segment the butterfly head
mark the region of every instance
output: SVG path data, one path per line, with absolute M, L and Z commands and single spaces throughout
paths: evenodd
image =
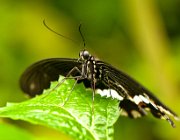
M 80 50 L 79 56 L 79 60 L 89 60 L 91 56 L 91 54 L 86 50 L 82 50 L 81 52 Z

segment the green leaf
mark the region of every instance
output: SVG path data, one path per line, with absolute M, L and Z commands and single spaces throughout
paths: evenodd
M 92 89 L 86 89 L 83 84 L 76 84 L 73 90 L 72 90 L 75 80 L 66 80 L 60 86 L 56 87 L 58 82 L 51 82 L 51 89 L 45 90 L 43 94 L 34 98 L 28 100 L 21 103 L 8 103 L 6 107 L 0 108 L 0 117 L 7 117 L 16 120 L 18 119 L 30 122 L 30 123 L 43 125 L 58 130 L 67 134 L 71 136 L 75 139 L 82 140 L 96 140 L 109 139 L 113 139 L 114 131 L 113 126 L 119 116 L 118 101 L 110 98 L 102 97 L 99 95 L 95 95 L 95 99 L 92 103 Z M 63 79 L 61 78 L 58 80 L 60 81 Z

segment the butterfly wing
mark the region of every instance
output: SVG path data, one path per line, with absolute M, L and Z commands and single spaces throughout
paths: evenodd
M 66 76 L 69 72 L 69 71 L 75 67 L 79 68 L 81 67 L 81 63 L 76 61 L 78 60 L 77 59 L 59 58 L 51 58 L 49 59 L 45 59 L 40 61 L 33 64 L 28 68 L 26 70 L 22 75 L 20 78 L 20 86 L 23 91 L 28 94 L 32 97 L 38 94 L 41 94 L 43 90 L 49 87 L 50 86 L 50 82 L 53 81 L 58 80 L 59 76 L 61 75 Z M 78 73 L 74 71 L 72 74 L 71 72 L 71 76 L 74 76 Z
M 97 64 L 98 68 L 102 70 L 105 75 L 101 76 L 103 78 L 102 81 L 111 88 L 117 91 L 120 96 L 124 99 L 120 102 L 119 107 L 123 109 L 127 116 L 134 118 L 146 115 L 146 110 L 149 110 L 154 116 L 158 118 L 162 118 L 168 120 L 173 127 L 174 125 L 173 121 L 168 117 L 172 115 L 175 119 L 179 119 L 177 115 L 171 110 L 166 106 L 149 91 L 136 81 L 132 78 L 128 76 L 128 75 L 108 64 L 97 60 Z

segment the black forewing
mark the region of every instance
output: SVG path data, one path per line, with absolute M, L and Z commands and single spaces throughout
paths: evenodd
M 102 70 L 104 74 L 105 72 L 106 76 L 101 76 L 105 79 L 107 75 L 107 79 L 111 82 L 107 83 L 107 80 L 102 80 L 105 81 L 107 85 L 109 84 L 109 86 L 114 89 L 118 91 L 122 91 L 123 92 L 119 93 L 125 100 L 121 101 L 120 106 L 120 108 L 122 104 L 128 100 L 126 99 L 133 99 L 134 96 L 138 96 L 140 95 L 144 96 L 145 94 L 148 95 L 149 100 L 154 104 L 150 104 L 142 103 L 138 104 L 136 108 L 143 107 L 141 108 L 146 108 L 151 111 L 152 114 L 156 117 L 161 118 L 161 116 L 166 115 L 166 114 L 174 116 L 176 118 L 178 118 L 178 116 L 171 110 L 166 106 L 158 99 L 148 90 L 140 84 L 135 80 L 123 72 L 119 70 L 108 64 L 101 61 L 97 61 L 97 68 Z M 135 107 L 127 106 L 123 106 L 123 108 L 128 114 L 131 113 L 127 111 L 134 111 L 131 109 Z M 139 110 L 139 112 L 142 116 L 142 110 Z M 122 85 L 120 87 L 116 86 L 118 85 Z M 108 83 L 114 83 L 114 85 L 112 84 L 110 84 Z M 133 100 L 129 100 L 132 102 L 133 102 Z M 122 86 L 123 88 L 123 89 L 121 88 Z M 124 91 L 125 90 L 127 91 Z M 136 110 L 137 112 L 137 109 Z
M 33 97 L 34 96 L 38 94 L 41 94 L 43 90 L 44 89 L 48 88 L 50 86 L 50 82 L 53 81 L 58 80 L 59 76 L 61 75 L 66 76 L 69 72 L 69 71 L 75 67 L 81 69 L 81 62 L 77 62 L 77 59 L 59 58 L 52 58 L 48 59 L 45 59 L 40 61 L 33 64 L 28 68 L 26 70 L 22 75 L 20 79 L 20 86 L 23 91 Z M 71 76 L 73 76 L 77 75 L 77 72 L 75 70 L 72 74 L 71 72 Z

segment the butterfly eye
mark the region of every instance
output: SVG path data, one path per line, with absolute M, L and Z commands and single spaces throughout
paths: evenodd
M 90 55 L 88 51 L 84 50 L 79 53 L 79 57 L 85 60 L 87 60 L 88 59 Z
M 88 51 L 84 50 L 86 51 L 83 51 L 83 57 L 84 59 L 88 59 L 90 55 Z

